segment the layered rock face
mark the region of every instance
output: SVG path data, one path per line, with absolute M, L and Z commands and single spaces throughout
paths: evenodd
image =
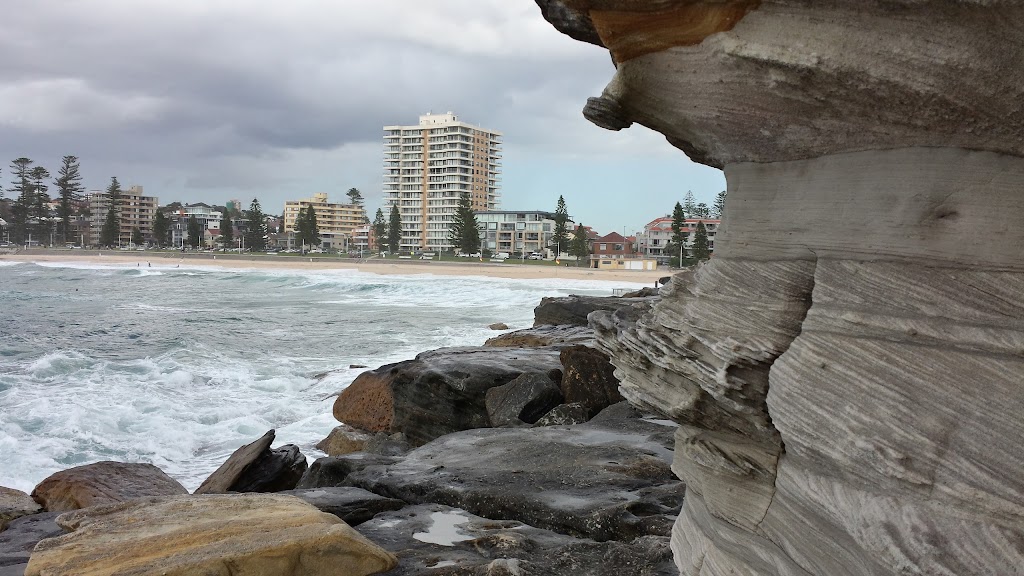
M 651 311 L 640 315 L 624 309 L 591 315 L 602 348 L 610 354 L 627 399 L 679 421 L 673 470 L 687 483 L 686 503 L 672 534 L 676 561 L 683 575 L 808 575 L 1023 574 L 1024 567 L 1024 250 L 1024 28 L 1024 5 L 1000 0 L 730 1 L 537 0 L 554 26 L 576 38 L 606 45 L 618 68 L 605 93 L 589 102 L 584 115 L 603 127 L 621 130 L 635 121 L 659 131 L 696 161 L 725 169 L 729 198 L 711 262 L 675 278 Z

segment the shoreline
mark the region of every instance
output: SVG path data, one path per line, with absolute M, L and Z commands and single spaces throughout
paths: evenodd
M 446 276 L 477 276 L 514 279 L 554 279 L 616 281 L 651 285 L 660 278 L 674 274 L 669 270 L 640 271 L 604 270 L 566 266 L 550 266 L 483 262 L 477 263 L 390 260 L 386 261 L 314 258 L 310 259 L 293 256 L 243 256 L 228 254 L 209 254 L 157 252 L 101 251 L 48 251 L 7 255 L 0 255 L 0 262 L 73 262 L 125 266 L 154 264 L 156 268 L 165 268 L 171 264 L 186 264 L 192 266 L 213 266 L 240 269 L 352 270 L 381 275 L 405 275 L 426 274 Z

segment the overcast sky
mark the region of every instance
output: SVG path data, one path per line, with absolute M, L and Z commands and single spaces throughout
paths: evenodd
M 288 0 L 50 0 L 23 3 L 0 18 L 0 181 L 9 185 L 9 160 L 25 155 L 54 172 L 63 154 L 79 155 L 86 187 L 102 189 L 113 175 L 124 185 L 140 184 L 163 203 L 260 199 L 265 212 L 280 213 L 285 199 L 305 198 L 322 191 L 339 200 L 350 186 L 362 189 L 371 213 L 381 204 L 382 125 L 417 123 L 420 113 L 454 111 L 462 120 L 504 132 L 502 209 L 553 209 L 559 194 L 564 195 L 573 218 L 602 232 L 636 230 L 650 219 L 667 213 L 688 189 L 708 203 L 725 185 L 722 172 L 692 163 L 657 134 L 639 126 L 617 133 L 594 128 L 580 114 L 587 97 L 597 95 L 614 73 L 607 51 L 563 37 L 544 21 L 532 0 Z

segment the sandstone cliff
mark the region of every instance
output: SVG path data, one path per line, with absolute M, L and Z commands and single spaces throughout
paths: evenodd
M 674 470 L 689 486 L 684 508 L 673 532 L 673 547 L 683 575 L 789 575 L 1024 574 L 1024 225 L 1024 5 L 1007 0 L 537 0 L 548 20 L 564 34 L 609 48 L 617 70 L 603 94 L 589 100 L 583 114 L 602 127 L 618 130 L 637 122 L 656 130 L 696 161 L 725 169 L 729 200 L 712 261 L 674 281 L 655 308 L 639 317 L 623 310 L 592 315 L 600 344 L 612 357 L 626 398 L 678 421 Z

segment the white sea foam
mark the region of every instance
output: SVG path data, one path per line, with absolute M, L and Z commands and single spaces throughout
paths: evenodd
M 610 294 L 612 288 L 631 287 L 629 283 L 568 280 L 519 280 L 422 275 L 383 276 L 354 271 L 258 270 L 120 266 L 45 262 L 24 270 L 38 273 L 30 278 L 0 273 L 0 393 L 0 484 L 27 491 L 49 474 L 69 467 L 101 460 L 152 462 L 192 490 L 236 448 L 276 428 L 277 444 L 295 443 L 308 455 L 318 455 L 313 446 L 337 424 L 330 413 L 335 395 L 364 370 L 349 365 L 377 366 L 408 359 L 425 350 L 448 346 L 478 345 L 494 334 L 486 325 L 501 321 L 515 328 L 529 327 L 539 298 L 574 293 Z

